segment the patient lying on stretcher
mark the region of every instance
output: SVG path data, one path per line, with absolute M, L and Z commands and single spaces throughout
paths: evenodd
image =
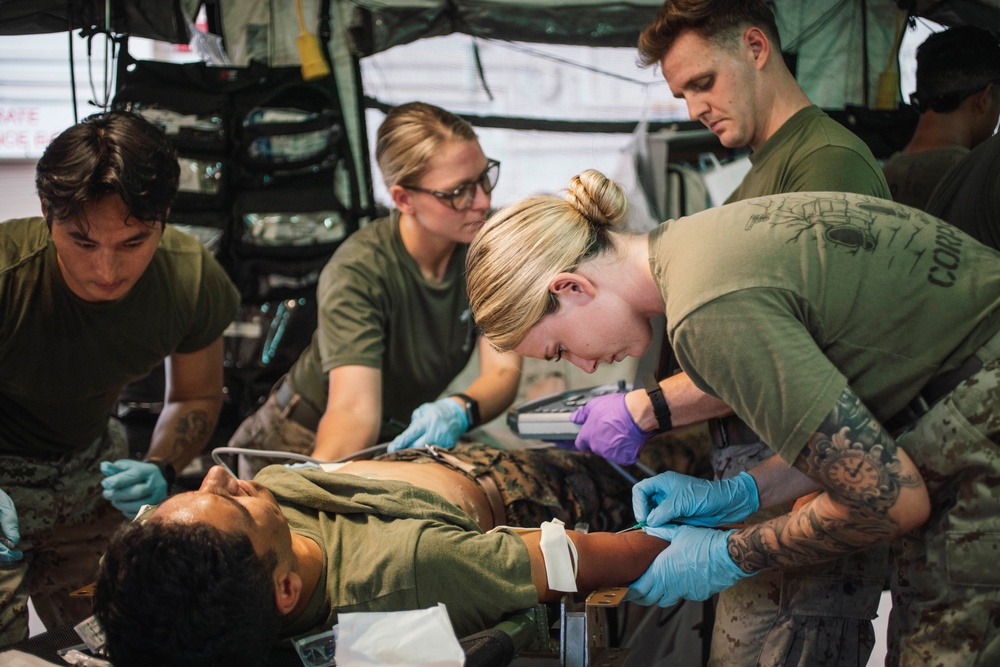
M 510 613 L 562 595 L 549 584 L 561 568 L 580 592 L 629 583 L 639 577 L 667 543 L 643 533 L 566 532 L 568 539 L 543 558 L 539 531 L 520 533 L 495 528 L 502 512 L 508 524 L 535 525 L 558 518 L 569 528 L 586 521 L 592 530 L 618 530 L 631 522 L 629 485 L 599 457 L 560 449 L 502 451 L 479 445 L 460 445 L 439 459 L 424 450 L 407 450 L 368 461 L 350 462 L 332 473 L 315 468 L 265 467 L 252 482 L 237 480 L 221 467 L 212 467 L 199 490 L 171 497 L 145 518 L 123 527 L 110 543 L 97 583 L 94 609 L 107 635 L 111 660 L 116 665 L 258 665 L 278 640 L 331 628 L 340 612 L 406 610 L 445 604 L 457 635 L 463 636 L 491 626 Z M 493 485 L 474 481 L 484 473 L 492 477 Z

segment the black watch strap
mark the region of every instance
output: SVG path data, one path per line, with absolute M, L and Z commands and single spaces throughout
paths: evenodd
M 651 401 L 656 419 L 658 423 L 660 432 L 671 430 L 673 428 L 671 412 L 662 391 L 662 389 L 652 373 L 647 373 L 643 375 L 644 387 Z
M 172 464 L 162 460 L 148 460 L 147 462 L 155 465 L 159 469 L 167 484 L 168 491 L 171 489 L 176 479 L 176 472 Z
M 481 419 L 478 402 L 474 398 L 462 393 L 456 393 L 451 396 L 461 399 L 464 405 L 467 419 L 469 424 L 468 429 L 470 430 L 480 425 Z

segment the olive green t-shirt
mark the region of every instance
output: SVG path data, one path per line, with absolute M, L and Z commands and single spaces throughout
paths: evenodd
M 865 194 L 888 199 L 890 195 L 883 173 L 870 150 L 863 141 L 813 104 L 800 110 L 790 118 L 760 147 L 749 156 L 752 167 L 736 190 L 731 194 L 726 204 L 754 197 L 778 193 L 813 191 L 838 191 Z
M 293 470 L 280 466 L 268 466 L 254 478 L 274 493 L 292 530 L 315 541 L 324 552 L 325 566 L 318 586 L 302 615 L 283 630 L 285 638 L 331 628 L 341 612 L 414 610 L 444 603 L 457 636 L 461 637 L 493 626 L 509 613 L 537 605 L 537 592 L 532 582 L 528 550 L 519 536 L 503 531 L 483 533 L 467 514 L 435 493 L 404 482 L 377 480 L 307 468 Z
M 197 240 L 168 225 L 147 270 L 124 298 L 108 303 L 89 303 L 76 296 L 67 286 L 58 267 L 55 247 L 43 218 L 27 218 L 0 223 L 0 455 L 56 456 L 90 444 L 102 433 L 119 394 L 126 384 L 144 376 L 171 354 L 196 352 L 217 339 L 235 316 L 239 303 L 239 293 L 219 264 Z
M 893 200 L 908 206 L 926 210 L 927 204 L 934 189 L 948 171 L 970 152 L 967 147 L 956 145 L 912 154 L 895 153 L 884 163 L 883 169 Z
M 664 223 L 649 235 L 650 266 L 667 309 L 668 335 L 681 365 L 699 388 L 722 399 L 790 464 L 830 410 L 846 385 L 850 385 L 878 419 L 885 420 L 903 408 L 933 376 L 957 367 L 1000 328 L 1000 253 L 977 242 L 955 228 L 916 209 L 867 196 L 842 193 L 795 193 L 750 199 Z
M 385 423 L 389 419 L 408 424 L 412 411 L 423 402 L 436 399 L 468 362 L 476 344 L 476 334 L 466 293 L 464 268 L 467 244 L 457 245 L 441 283 L 428 282 L 403 245 L 399 230 L 399 213 L 395 210 L 390 217 L 377 220 L 356 232 L 346 240 L 323 269 L 318 286 L 318 325 L 312 340 L 289 372 L 293 386 L 316 407 L 323 409 L 327 404 L 329 371 L 340 366 L 359 365 L 382 370 L 383 427 L 380 442 L 390 438 Z
M 1000 133 L 982 142 L 943 176 L 927 202 L 926 208 L 927 212 L 949 222 L 990 247 L 1000 249 L 1000 180 Z

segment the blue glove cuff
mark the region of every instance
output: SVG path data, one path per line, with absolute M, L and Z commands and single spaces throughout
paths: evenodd
M 752 576 L 757 572 L 745 572 L 734 562 L 728 551 L 728 541 L 732 533 L 736 531 L 734 529 L 725 532 L 723 539 L 716 542 L 723 553 L 717 555 L 715 562 L 718 563 L 728 571 L 732 581 L 726 586 L 734 584 L 738 580 Z
M 463 408 L 466 419 L 465 431 L 478 426 L 481 424 L 481 419 L 478 402 L 469 395 L 462 393 L 455 393 L 450 397 L 460 399 L 463 403 Z
M 168 495 L 176 479 L 177 474 L 172 464 L 169 463 L 162 460 L 147 460 L 148 463 L 151 463 L 157 467 L 166 482 Z
M 759 492 L 754 478 L 748 472 L 742 471 L 730 480 L 739 487 L 741 496 L 747 499 L 748 515 L 760 510 Z
M 447 406 L 447 409 L 453 413 L 456 419 L 456 425 L 461 426 L 461 431 L 456 436 L 461 434 L 467 431 L 470 425 L 469 418 L 464 407 L 450 397 L 438 400 L 439 405 Z

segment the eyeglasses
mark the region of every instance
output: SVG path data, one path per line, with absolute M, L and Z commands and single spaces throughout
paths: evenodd
M 490 159 L 485 170 L 474 180 L 461 183 L 453 190 L 449 192 L 422 188 L 417 186 L 401 185 L 405 189 L 426 193 L 434 196 L 457 212 L 468 210 L 474 202 L 477 186 L 481 187 L 486 195 L 490 195 L 495 187 L 499 177 L 500 161 Z

